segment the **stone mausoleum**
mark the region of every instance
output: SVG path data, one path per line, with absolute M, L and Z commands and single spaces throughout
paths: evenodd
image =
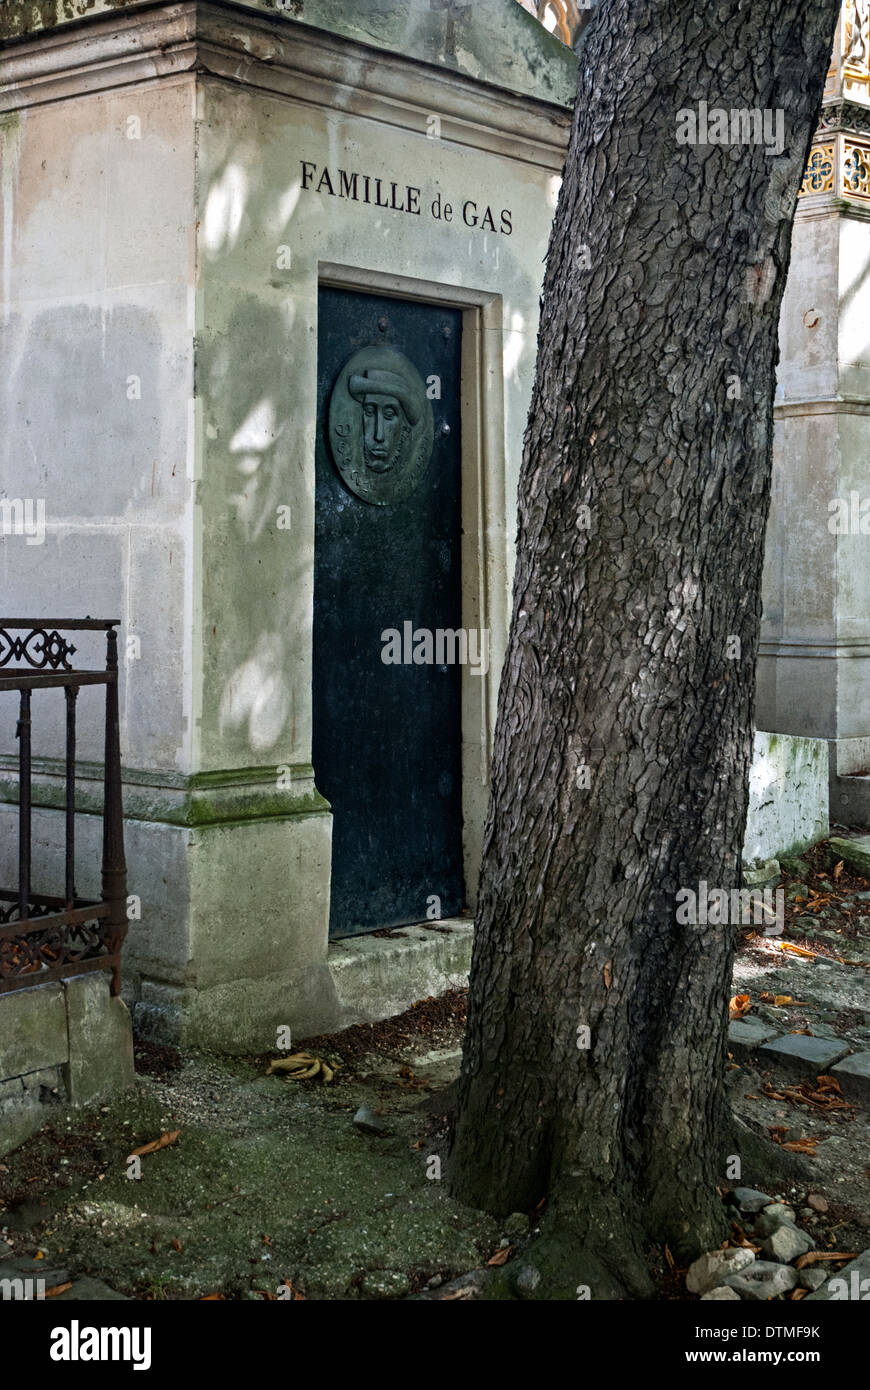
M 10 0 L 0 5 L 2 292 L 0 490 L 45 517 L 42 532 L 3 536 L 3 606 L 10 612 L 121 619 L 120 715 L 130 927 L 124 950 L 124 992 L 139 1027 L 154 1038 L 227 1050 L 266 1051 L 281 1024 L 300 1036 L 390 1014 L 466 976 L 496 698 L 508 622 L 518 468 L 534 370 L 539 289 L 568 133 L 585 7 L 558 0 Z M 845 6 L 820 129 L 797 214 L 778 391 L 776 481 L 768 553 L 749 860 L 813 842 L 837 818 L 870 819 L 870 609 L 865 536 L 830 529 L 831 499 L 866 490 L 870 228 L 870 81 L 867 4 Z M 62 723 L 34 699 L 34 874 L 52 878 L 63 856 Z M 95 872 L 102 787 L 100 726 L 82 704 L 77 792 L 81 873 Z M 0 709 L 0 871 L 14 875 L 17 803 L 14 712 Z

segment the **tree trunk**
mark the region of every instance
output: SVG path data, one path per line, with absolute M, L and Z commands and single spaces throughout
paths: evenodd
M 840 0 L 604 0 L 587 31 L 559 210 L 551 234 L 538 345 L 538 363 L 519 487 L 518 550 L 510 641 L 500 694 L 451 1182 L 461 1199 L 499 1213 L 529 1209 L 546 1195 L 552 1286 L 565 1293 L 572 1278 L 590 1285 L 592 1298 L 648 1291 L 643 1246 L 650 1240 L 689 1256 L 719 1244 L 725 1229 L 715 1182 L 724 1175 L 727 1148 L 722 1094 L 734 926 L 679 925 L 675 908 L 678 889 L 739 886 L 753 728 L 763 544 L 770 489 L 777 324 L 790 250 L 792 216 L 820 105 Z M 679 143 L 676 131 L 691 131 L 680 110 L 768 111 L 769 144 L 775 147 L 776 111 L 785 119 L 781 152 L 762 143 Z

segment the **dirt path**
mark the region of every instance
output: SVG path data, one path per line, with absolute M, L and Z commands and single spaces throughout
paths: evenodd
M 479 1274 L 455 1296 L 516 1297 L 512 1276 L 535 1229 L 536 1214 L 515 1214 L 502 1223 L 452 1201 L 437 1173 L 443 1163 L 451 1085 L 458 1073 L 465 997 L 457 992 L 438 1001 L 427 1001 L 394 1020 L 305 1044 L 338 1068 L 333 1084 L 265 1075 L 267 1059 L 186 1058 L 146 1043 L 137 1045 L 138 1085 L 110 1105 L 65 1114 L 0 1163 L 0 1279 L 17 1261 L 25 1272 L 41 1268 L 74 1287 L 59 1297 L 88 1297 L 261 1299 L 294 1296 L 324 1300 L 440 1297 L 447 1282 L 482 1269 L 498 1251 L 511 1250 L 503 1271 L 483 1293 Z M 734 1178 L 789 1202 L 820 1250 L 861 1251 L 870 1246 L 870 1108 L 823 1104 L 808 1071 L 810 1104 L 797 1097 L 802 1078 L 758 1053 L 735 1052 L 726 1082 L 736 1111 L 757 1132 L 808 1149 L 803 1176 L 778 1180 L 758 1168 Z M 778 942 L 747 934 L 735 965 L 734 992 L 750 995 L 749 1017 L 784 1035 L 827 1037 L 857 1051 L 870 1049 L 870 971 L 836 961 L 846 945 L 854 958 L 870 948 L 870 903 L 856 897 L 870 888 L 841 874 L 834 893 L 815 892 L 813 910 L 792 891 L 785 939 L 817 953 L 803 956 L 781 951 Z M 652 1252 L 663 1298 L 686 1297 L 682 1274 L 669 1269 L 661 1252 Z M 141 1158 L 141 1177 L 129 1176 L 131 1151 L 177 1129 L 176 1141 Z M 364 1105 L 386 1129 L 380 1136 L 359 1132 L 352 1119 Z M 796 871 L 825 884 L 825 864 L 804 862 Z M 810 1192 L 828 1206 L 825 1212 L 805 1206 Z

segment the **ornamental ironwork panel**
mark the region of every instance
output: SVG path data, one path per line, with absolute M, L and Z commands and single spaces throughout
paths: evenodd
M 0 993 L 95 970 L 110 970 L 112 994 L 119 994 L 121 949 L 126 932 L 126 867 L 124 857 L 118 702 L 117 620 L 40 621 L 0 618 L 0 695 L 18 696 L 18 886 L 0 890 Z M 66 711 L 65 803 L 65 870 L 62 895 L 35 894 L 31 887 L 32 753 L 31 694 L 34 689 L 63 689 Z M 76 892 L 75 826 L 76 703 L 79 690 L 86 685 L 105 686 L 103 838 L 101 896 L 96 901 L 83 898 Z M 70 662 L 77 649 L 64 633 L 103 632 L 106 640 L 105 666 L 101 669 L 74 669 Z

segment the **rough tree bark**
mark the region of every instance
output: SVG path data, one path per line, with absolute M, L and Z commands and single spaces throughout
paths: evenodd
M 764 535 L 769 501 L 778 314 L 789 259 L 792 220 L 831 52 L 839 0 L 602 0 L 585 37 L 572 136 L 547 262 L 536 375 L 519 488 L 518 552 L 509 649 L 501 687 L 471 982 L 468 1029 L 451 1161 L 452 1189 L 465 1200 L 501 1214 L 549 1200 L 538 1265 L 551 1273 L 545 1296 L 570 1295 L 572 1281 L 589 1283 L 592 1298 L 648 1292 L 644 1245 L 665 1240 L 684 1256 L 717 1246 L 725 1231 L 716 1185 L 728 1153 L 722 1083 L 734 928 L 677 925 L 674 899 L 679 887 L 738 887 L 750 761 Z M 778 155 L 755 143 L 705 146 L 677 143 L 677 111 L 713 107 L 784 112 L 785 144 Z M 591 1048 L 578 1047 L 578 1026 L 591 1029 Z

